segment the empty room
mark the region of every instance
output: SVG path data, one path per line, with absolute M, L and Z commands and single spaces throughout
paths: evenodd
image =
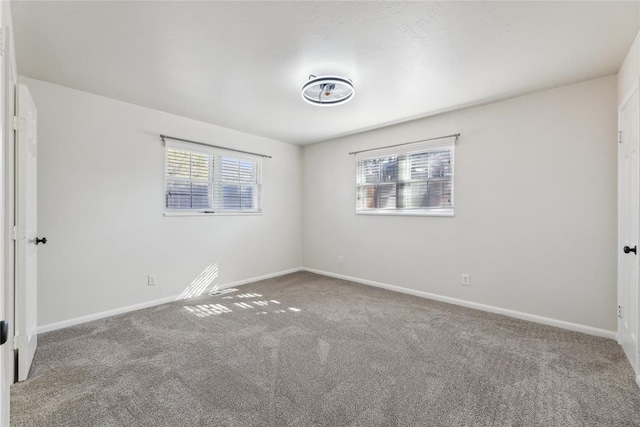
M 640 227 L 640 1 L 344 1 L 16 1 L 0 1 L 0 426 L 640 426 L 640 304 L 638 254 Z

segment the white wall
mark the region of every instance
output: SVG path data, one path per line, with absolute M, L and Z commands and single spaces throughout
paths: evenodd
M 178 294 L 209 265 L 216 262 L 221 270 L 215 284 L 224 284 L 303 266 L 612 331 L 616 328 L 616 76 L 600 79 L 308 146 L 304 149 L 35 80 L 24 78 L 39 108 L 39 234 L 50 240 L 39 252 L 39 325 L 45 325 Z M 354 213 L 354 160 L 349 151 L 453 133 L 462 132 L 456 153 L 456 217 L 357 217 Z M 166 217 L 162 215 L 164 156 L 160 132 L 274 155 L 264 163 L 264 215 L 241 217 Z M 460 273 L 471 273 L 471 287 L 460 286 Z M 146 286 L 147 274 L 158 276 L 158 286 Z M 337 255 L 344 255 L 344 265 L 337 264 Z
M 309 268 L 398 286 L 612 331 L 616 330 L 616 75 L 477 107 L 303 147 L 304 214 L 304 265 Z M 455 203 L 455 217 L 412 217 L 355 215 L 354 157 L 347 152 L 456 133 L 462 134 L 456 148 Z M 461 286 L 461 273 L 471 274 L 471 287 Z M 344 255 L 344 265 L 337 264 L 338 255 Z
M 619 71 L 618 76 L 617 90 L 618 98 L 618 103 L 623 102 L 630 92 L 637 85 L 638 79 L 640 76 L 640 33 L 638 33 Z
M 301 149 L 296 146 L 235 131 L 24 77 L 22 82 L 28 85 L 38 109 L 39 131 L 38 221 L 39 235 L 50 239 L 45 246 L 39 246 L 39 267 L 38 324 L 44 325 L 179 294 L 210 264 L 219 264 L 219 275 L 214 284 L 220 285 L 301 267 Z M 158 134 L 165 134 L 273 155 L 264 162 L 263 183 L 263 216 L 163 217 L 164 179 L 164 148 Z M 147 285 L 147 274 L 157 274 L 157 286 Z

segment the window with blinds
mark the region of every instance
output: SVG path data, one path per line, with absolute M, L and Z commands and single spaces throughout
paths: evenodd
M 230 152 L 204 147 L 194 147 L 184 144 L 167 143 L 166 150 L 165 205 L 165 210 L 169 212 L 234 213 L 261 213 L 261 159 L 237 156 Z
M 214 167 L 213 156 L 207 153 L 198 152 L 172 148 L 166 148 L 166 179 L 165 206 L 167 210 L 203 210 L 211 208 L 211 200 L 213 192 L 213 173 Z
M 356 182 L 357 186 L 356 203 L 356 213 L 365 213 L 423 215 L 453 215 L 454 138 L 448 140 L 426 143 L 411 144 L 404 147 L 361 153 L 356 156 Z
M 246 211 L 258 211 L 260 206 L 260 196 L 261 166 L 259 162 L 240 159 L 224 156 L 220 156 L 220 178 L 218 181 L 218 206 L 220 210 L 241 212 Z

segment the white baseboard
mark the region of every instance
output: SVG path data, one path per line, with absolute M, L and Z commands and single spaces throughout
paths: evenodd
M 304 270 L 303 266 L 291 269 L 277 272 L 238 281 L 219 286 L 218 289 L 224 289 L 232 287 L 239 286 L 259 281 L 281 276 L 293 273 Z
M 87 322 L 128 312 L 163 304 L 177 300 L 178 296 L 173 296 L 167 297 L 118 308 L 70 319 L 39 326 L 38 325 L 37 332 L 38 334 L 55 330 Z
M 181 298 L 178 294 L 171 296 L 118 308 L 66 320 L 49 324 L 38 326 L 37 331 L 38 334 L 55 330 L 87 322 L 117 315 L 141 309 L 155 306 L 175 301 Z M 304 269 L 301 267 L 291 269 L 251 278 L 245 279 L 231 283 L 220 285 L 216 288 L 223 289 L 239 286 L 296 272 Z
M 487 305 L 459 299 L 426 292 L 373 281 L 315 269 L 303 267 L 302 270 L 318 274 L 359 283 L 434 300 L 479 310 L 503 315 L 519 319 L 547 325 L 591 335 L 606 338 L 617 340 L 617 332 L 592 327 L 522 312 Z
M 305 267 L 299 267 L 221 285 L 217 288 L 222 289 L 239 286 L 300 271 L 305 271 L 336 278 L 350 281 L 434 300 L 503 315 L 533 322 L 557 327 L 587 334 L 617 340 L 616 332 L 549 318 L 522 312 L 487 305 L 398 286 L 358 278 Z M 127 306 L 66 320 L 39 326 L 37 330 L 38 334 L 55 330 L 91 321 L 159 305 L 178 300 L 180 295 L 171 296 Z M 640 375 L 637 380 L 640 386 Z

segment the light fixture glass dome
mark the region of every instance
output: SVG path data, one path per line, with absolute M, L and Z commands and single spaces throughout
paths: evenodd
M 301 94 L 303 99 L 310 104 L 326 106 L 342 104 L 347 102 L 354 97 L 354 86 L 351 80 L 337 76 L 321 76 L 317 77 L 312 75 L 302 88 Z

